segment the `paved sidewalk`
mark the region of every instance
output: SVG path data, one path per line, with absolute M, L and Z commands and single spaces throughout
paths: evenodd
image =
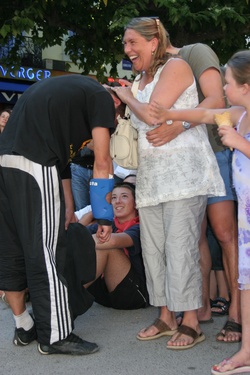
M 120 311 L 106 308 L 96 304 L 82 316 L 77 318 L 74 332 L 88 341 L 96 342 L 100 347 L 100 351 L 92 355 L 77 357 L 62 355 L 54 355 L 44 356 L 38 353 L 36 342 L 32 343 L 26 347 L 17 347 L 13 345 L 14 321 L 10 309 L 0 300 L 0 356 L 1 360 L 0 367 L 0 375 L 102 375 L 209 375 L 211 366 L 215 363 L 231 355 L 238 350 L 239 344 L 224 344 L 215 342 L 215 335 L 222 327 L 227 317 L 215 317 L 213 323 L 203 324 L 202 327 L 207 339 L 190 350 L 171 351 L 166 349 L 167 336 L 156 340 L 142 342 L 136 339 L 136 333 L 142 328 L 149 325 L 156 318 L 158 313 L 157 309 L 152 307 L 145 309 L 130 311 Z

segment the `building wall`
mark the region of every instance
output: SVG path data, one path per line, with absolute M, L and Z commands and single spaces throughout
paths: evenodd
M 67 55 L 65 55 L 64 50 L 64 44 L 63 42 L 61 46 L 57 46 L 49 47 L 43 50 L 43 59 L 46 60 L 64 61 L 66 63 L 70 65 L 69 72 L 77 73 L 81 74 L 82 72 L 75 64 L 71 63 Z M 120 62 L 117 67 L 119 77 L 122 78 L 127 75 L 127 79 L 130 79 L 132 75 L 132 71 L 130 70 L 124 70 L 122 67 L 122 62 Z M 110 71 L 110 67 L 108 65 L 107 68 L 108 72 Z M 91 75 L 95 75 L 95 71 L 91 72 Z M 108 74 L 107 77 L 109 76 Z

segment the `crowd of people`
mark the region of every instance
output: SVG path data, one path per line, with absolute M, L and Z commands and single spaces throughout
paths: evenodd
M 142 17 L 132 19 L 125 27 L 123 39 L 124 51 L 131 61 L 140 84 L 136 97 L 132 94 L 130 85 L 102 85 L 88 77 L 74 75 L 52 78 L 32 85 L 17 102 L 12 112 L 2 111 L 0 115 L 1 127 L 6 127 L 0 138 L 0 226 L 5 229 L 0 232 L 0 286 L 11 309 L 15 320 L 14 344 L 24 346 L 37 339 L 40 354 L 63 354 L 82 355 L 97 352 L 98 345 L 84 340 L 73 333 L 74 319 L 91 307 L 94 300 L 102 305 L 118 309 L 135 309 L 156 306 L 160 313 L 153 323 L 137 332 L 137 339 L 143 341 L 168 336 L 167 350 L 188 350 L 206 339 L 201 324 L 213 322 L 212 313 L 229 314 L 226 323 L 215 337 L 218 342 L 242 342 L 241 349 L 230 358 L 211 368 L 212 374 L 231 374 L 250 370 L 250 342 L 248 305 L 250 301 L 249 214 L 250 190 L 247 171 L 250 163 L 249 133 L 250 59 L 250 51 L 239 51 L 228 61 L 224 77 L 217 57 L 210 47 L 200 43 L 177 48 L 172 45 L 168 33 L 158 18 Z M 138 168 L 135 175 L 116 166 L 117 176 L 109 151 L 110 134 L 115 130 L 117 116 L 124 114 L 126 104 L 130 108 L 132 125 L 138 130 Z M 215 127 L 215 114 L 229 113 L 235 128 L 227 126 Z M 216 279 L 216 273 L 211 274 L 212 262 L 220 250 L 223 264 Z M 31 298 L 33 315 L 29 314 L 26 304 L 27 287 Z M 210 276 L 221 283 L 210 291 Z M 214 248 L 215 255 L 211 256 L 209 246 Z

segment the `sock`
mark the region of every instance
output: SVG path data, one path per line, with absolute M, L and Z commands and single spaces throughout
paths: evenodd
M 32 318 L 27 310 L 27 309 L 21 314 L 16 316 L 15 314 L 14 316 L 13 314 L 16 325 L 16 328 L 22 328 L 26 331 L 30 330 L 33 327 L 34 323 L 33 319 Z

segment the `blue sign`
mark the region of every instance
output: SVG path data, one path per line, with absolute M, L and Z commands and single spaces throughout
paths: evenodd
M 0 82 L 0 103 L 4 103 L 13 105 L 14 104 L 15 104 L 25 90 L 31 86 L 34 82 L 26 83 L 22 83 L 21 81 L 9 82 L 3 80 L 1 81 Z
M 132 70 L 132 65 L 131 61 L 124 59 L 122 59 L 122 69 L 125 70 Z
M 19 82 L 12 82 L 0 81 L 0 90 L 2 91 L 19 92 L 24 92 L 29 86 L 30 88 L 31 83 L 29 84 L 27 84 Z
M 2 103 L 14 105 L 21 96 L 23 94 L 20 92 L 8 92 L 0 91 L 0 103 Z
M 48 70 L 36 69 L 29 67 L 23 67 L 21 66 L 17 69 L 13 66 L 9 68 L 5 67 L 2 65 L 0 65 L 0 78 L 17 79 L 32 81 L 41 81 L 39 80 L 50 78 L 52 72 Z

